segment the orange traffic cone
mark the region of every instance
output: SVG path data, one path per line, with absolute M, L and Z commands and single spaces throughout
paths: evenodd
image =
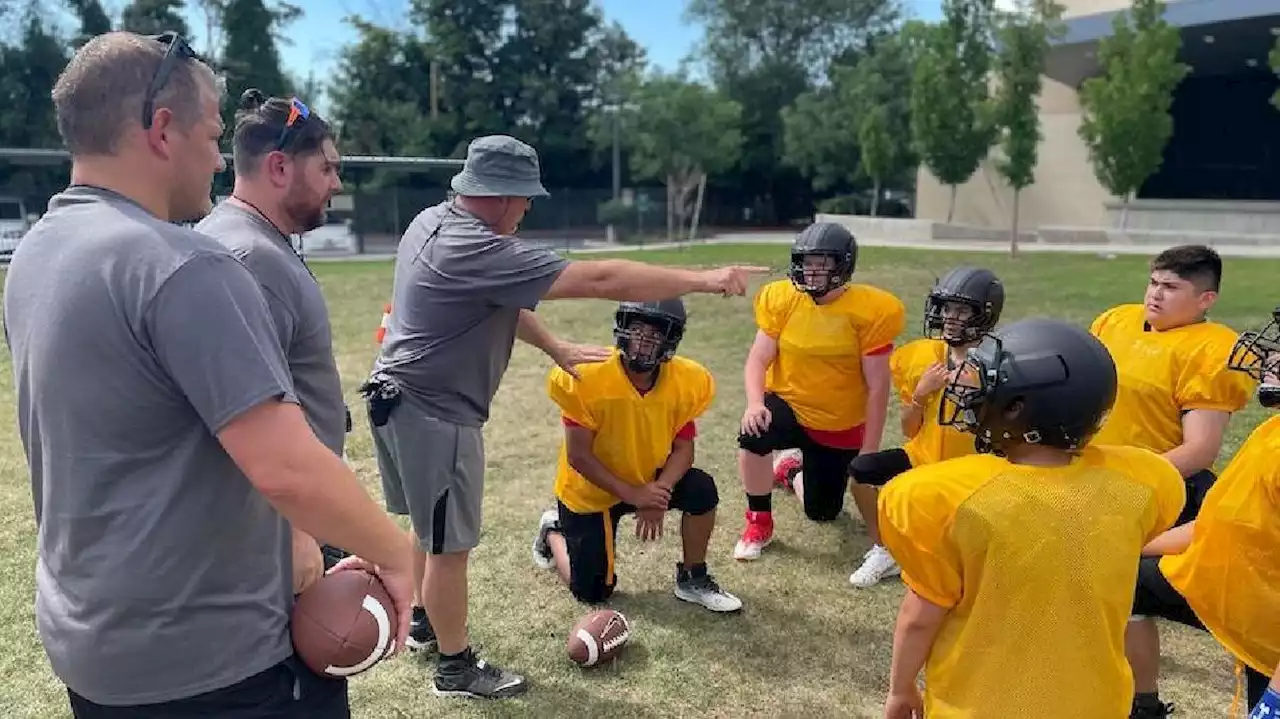
M 379 328 L 375 332 L 375 342 L 380 345 L 384 340 L 386 334 L 392 307 L 391 303 L 384 304 L 384 310 Z

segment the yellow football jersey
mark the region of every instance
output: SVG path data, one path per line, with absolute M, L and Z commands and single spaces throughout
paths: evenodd
M 755 299 L 755 316 L 758 328 L 778 342 L 778 352 L 766 375 L 766 390 L 775 393 L 790 405 L 801 425 L 809 429 L 825 431 L 842 431 L 861 425 L 865 419 L 867 391 L 861 363 L 865 356 L 890 349 L 905 323 L 905 309 L 901 301 L 886 291 L 866 285 L 849 285 L 839 299 L 821 306 L 787 280 L 777 280 L 764 286 Z
M 655 386 L 643 395 L 637 390 L 626 375 L 617 352 L 607 361 L 577 366 L 581 379 L 577 381 L 557 366 L 548 376 L 548 392 L 566 420 L 595 432 L 593 452 L 597 459 L 621 481 L 638 486 L 653 481 L 671 453 L 673 442 L 682 429 L 705 412 L 715 396 L 715 382 L 710 372 L 696 361 L 677 356 L 662 365 Z M 588 480 L 571 467 L 568 461 L 567 447 L 562 441 L 555 482 L 555 494 L 574 513 L 602 512 L 621 501 Z
M 943 391 L 939 390 L 927 399 L 923 408 L 923 423 L 916 435 L 905 442 L 903 448 L 914 467 L 975 453 L 974 435 L 939 424 L 939 406 L 943 401 Z M 941 340 L 917 339 L 895 350 L 890 359 L 890 368 L 896 392 L 903 403 L 910 403 L 915 389 L 921 377 L 929 367 L 936 363 L 946 363 L 949 352 L 947 344 Z
M 1142 447 L 1162 454 L 1182 444 L 1182 412 L 1201 409 L 1236 412 L 1247 403 L 1255 387 L 1255 382 L 1243 373 L 1229 370 L 1226 364 L 1238 334 L 1222 324 L 1207 321 L 1160 332 L 1145 330 L 1144 307 L 1138 303 L 1113 308 L 1096 318 L 1089 330 L 1109 349 L 1117 367 L 1118 391 L 1116 403 L 1093 443 Z
M 1234 656 L 1268 677 L 1280 666 L 1280 625 L 1275 620 L 1275 610 L 1280 604 L 1280 523 L 1280 467 L 1275 459 L 1280 451 L 1280 416 L 1275 416 L 1258 426 L 1242 446 L 1207 495 L 1195 523 L 1193 541 L 1184 553 L 1163 557 L 1159 566 L 1168 580 L 1182 594 L 1205 626 Z
M 1172 463 L 1139 447 L 1088 447 L 1069 466 L 1052 468 L 1017 465 L 995 455 L 977 454 L 923 466 L 904 473 L 882 489 L 878 504 L 882 541 L 901 566 L 903 581 L 923 599 L 949 610 L 928 657 L 925 670 L 925 714 L 932 719 L 1031 717 L 1039 719 L 1127 719 L 1133 695 L 1132 677 L 1123 649 L 1142 546 L 1173 524 L 1184 503 L 1184 483 Z

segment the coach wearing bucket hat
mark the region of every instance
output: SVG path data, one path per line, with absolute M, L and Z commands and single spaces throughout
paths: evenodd
M 532 314 L 541 300 L 571 298 L 654 301 L 695 293 L 744 295 L 751 275 L 767 268 L 730 266 L 707 271 L 654 266 L 626 260 L 568 261 L 552 250 L 524 243 L 513 235 L 534 198 L 549 195 L 541 183 L 538 155 L 532 147 L 510 136 L 495 135 L 476 138 L 469 146 L 463 170 L 450 183 L 457 196 L 421 212 L 408 227 L 399 244 L 387 332 L 369 382 L 364 387 L 388 512 L 410 516 L 418 542 L 421 606 L 415 606 L 409 646 L 418 649 L 438 648 L 441 655 L 433 682 L 437 695 L 500 698 L 520 695 L 528 688 L 524 677 L 476 658 L 467 635 L 467 562 L 480 537 L 484 463 L 482 430 L 517 337 L 542 349 L 564 368 L 607 357 L 603 349 L 568 344 L 550 336 Z

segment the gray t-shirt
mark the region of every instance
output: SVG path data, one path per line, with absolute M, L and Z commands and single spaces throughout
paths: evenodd
M 296 403 L 287 365 L 266 303 L 251 273 L 210 237 L 158 220 L 125 197 L 97 188 L 74 186 L 56 196 L 14 254 L 5 283 L 3 320 L 13 359 L 19 429 L 29 465 L 37 526 L 36 624 L 54 673 L 74 692 L 103 705 L 126 705 L 169 701 L 228 686 L 275 665 L 292 654 L 288 623 L 293 598 L 289 524 L 245 478 L 215 436 L 245 410 L 274 399 Z
M 435 418 L 464 426 L 480 426 L 488 419 L 491 402 L 512 354 L 520 309 L 534 309 L 568 262 L 552 250 L 529 245 L 511 236 L 499 236 L 472 214 L 448 201 L 422 211 L 406 230 L 399 244 L 393 287 L 392 310 L 382 348 L 375 367 L 400 381 Z
M 319 439 L 339 456 L 343 451 L 346 427 L 346 410 L 338 371 L 333 352 L 330 320 L 323 294 L 314 277 L 289 244 L 288 238 L 258 214 L 229 202 L 222 202 L 194 229 L 217 240 L 248 267 L 260 284 L 275 323 L 281 346 L 285 352 L 297 397 L 311 426 Z

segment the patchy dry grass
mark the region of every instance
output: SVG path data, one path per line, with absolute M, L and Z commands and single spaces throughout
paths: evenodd
M 633 621 L 635 642 L 615 665 L 582 672 L 564 658 L 566 632 L 583 611 L 549 573 L 533 568 L 528 547 L 539 513 L 551 503 L 551 479 L 561 428 L 543 389 L 549 362 L 532 348 L 518 346 L 486 432 L 488 460 L 485 535 L 472 563 L 472 631 L 474 642 L 487 657 L 528 674 L 533 686 L 526 698 L 509 702 L 442 705 L 429 694 L 430 659 L 402 657 L 353 682 L 356 717 L 493 716 L 674 717 L 878 716 L 887 682 L 893 620 L 902 589 L 896 580 L 866 591 L 852 590 L 846 579 L 868 544 L 859 520 L 845 517 L 827 527 L 808 523 L 793 499 L 777 500 L 778 540 L 758 563 L 736 566 L 730 558 L 745 502 L 734 470 L 734 429 L 743 407 L 741 366 L 754 331 L 747 299 L 690 298 L 690 326 L 680 352 L 705 363 L 719 379 L 719 397 L 702 423 L 697 462 L 718 478 L 722 498 L 721 523 L 712 541 L 711 569 L 746 605 L 740 616 L 716 616 L 670 595 L 679 540 L 671 533 L 657 546 L 642 547 L 625 529 L 620 533 L 618 607 Z M 862 250 L 857 279 L 889 289 L 905 300 L 910 312 L 908 334 L 917 335 L 924 294 L 934 277 L 958 263 L 992 266 L 1008 284 L 1007 320 L 1040 313 L 1086 323 L 1107 306 L 1140 298 L 1145 278 L 1144 258 L 1033 254 L 1014 262 L 995 255 L 870 249 Z M 67 717 L 65 696 L 50 672 L 34 630 L 32 611 L 34 539 L 29 483 L 13 416 L 13 388 L 7 353 L 0 360 L 0 401 L 10 417 L 0 427 L 0 702 L 5 717 Z M 352 402 L 373 357 L 372 333 L 390 289 L 389 263 L 317 263 L 315 268 L 329 299 L 345 386 Z M 1233 688 L 1230 661 L 1207 635 L 1167 627 L 1163 692 L 1189 717 L 1223 716 Z M 1228 259 L 1224 294 L 1214 317 L 1238 329 L 1261 320 L 1278 299 L 1268 288 L 1280 269 L 1280 262 Z M 539 313 L 559 335 L 585 342 L 610 342 L 612 305 L 595 300 L 545 303 Z M 787 258 L 779 245 L 708 246 L 628 257 L 688 265 L 739 262 L 770 264 L 781 274 Z M 366 419 L 358 412 L 348 454 L 372 494 L 380 492 Z M 1256 405 L 1233 420 L 1223 457 L 1228 456 L 1262 416 Z M 900 439 L 892 417 L 885 447 Z

